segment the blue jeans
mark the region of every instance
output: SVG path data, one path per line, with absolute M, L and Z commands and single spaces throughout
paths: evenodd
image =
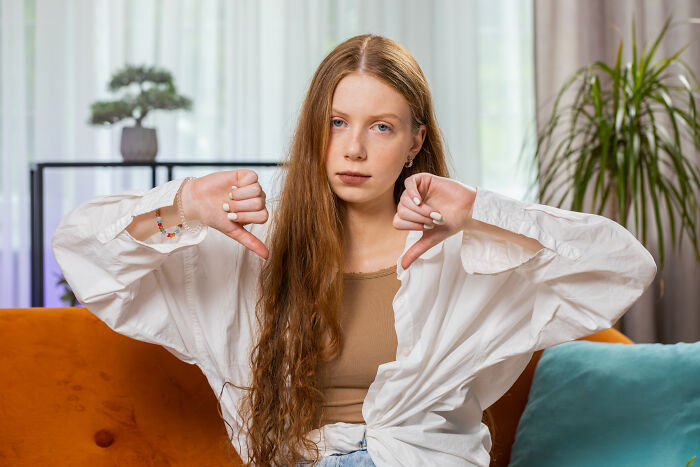
M 374 463 L 370 457 L 366 447 L 366 434 L 362 440 L 360 449 L 344 454 L 332 454 L 321 458 L 316 466 L 317 467 L 376 467 Z M 297 463 L 295 467 L 301 467 L 310 466 L 312 463 Z

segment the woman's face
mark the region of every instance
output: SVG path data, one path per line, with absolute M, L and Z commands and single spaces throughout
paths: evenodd
M 399 92 L 371 75 L 354 73 L 343 78 L 338 84 L 333 94 L 330 128 L 330 140 L 326 156 L 326 173 L 335 194 L 346 202 L 362 204 L 371 201 L 384 201 L 385 197 L 393 202 L 393 187 L 409 157 L 414 158 L 422 146 L 426 127 L 422 124 L 415 136 L 411 131 L 411 115 L 408 103 Z M 367 176 L 362 178 L 345 178 L 338 174 L 346 171 L 356 172 Z

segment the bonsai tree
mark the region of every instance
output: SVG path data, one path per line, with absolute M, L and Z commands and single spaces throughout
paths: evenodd
M 110 101 L 98 101 L 92 104 L 89 123 L 96 125 L 113 124 L 128 118 L 134 119 L 136 127 L 141 127 L 144 118 L 153 110 L 175 110 L 180 109 L 191 110 L 192 101 L 188 98 L 177 93 L 171 73 L 164 69 L 153 67 L 126 65 L 123 69 L 116 71 L 112 76 L 108 88 L 111 92 L 115 92 L 123 88 L 136 88 L 138 93 L 127 93 L 121 99 Z
M 560 208 L 565 197 L 571 195 L 569 210 L 581 211 L 585 194 L 590 187 L 593 191 L 593 208 L 600 216 L 608 201 L 613 213 L 610 217 L 627 228 L 632 205 L 637 233 L 641 229 L 641 242 L 646 245 L 647 207 L 651 203 L 657 233 L 661 273 L 664 265 L 664 227 L 660 213 L 665 210 L 669 219 L 673 252 L 685 233 L 692 242 L 696 259 L 700 263 L 700 253 L 697 242 L 695 189 L 700 189 L 700 180 L 697 168 L 683 153 L 682 140 L 700 150 L 700 126 L 695 102 L 699 86 L 693 70 L 679 57 L 690 43 L 668 57 L 651 62 L 672 18 L 668 18 L 648 53 L 646 45 L 638 56 L 634 23 L 632 22 L 632 62 L 621 63 L 623 40 L 619 45 L 616 62 L 611 65 L 598 61 L 580 68 L 567 81 L 557 95 L 550 118 L 542 130 L 538 132 L 534 159 L 538 174 L 534 186 L 538 185 L 541 203 L 550 203 L 556 189 L 564 188 L 556 206 Z M 560 101 L 567 92 L 573 97 L 572 104 L 560 107 Z M 663 296 L 663 277 L 660 277 L 660 289 Z M 565 169 L 567 176 L 560 177 Z

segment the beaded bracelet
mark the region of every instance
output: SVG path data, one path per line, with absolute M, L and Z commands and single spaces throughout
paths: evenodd
M 181 222 L 173 232 L 168 232 L 163 226 L 160 214 L 160 209 L 156 209 L 155 212 L 157 224 L 160 232 L 168 238 L 173 237 L 181 233 L 180 227 L 194 234 L 198 233 L 202 227 L 202 223 L 196 223 L 196 227 L 192 227 L 186 220 L 184 216 L 184 210 L 182 204 L 181 194 L 183 185 L 196 178 L 197 177 L 187 177 L 184 181 L 181 188 L 176 195 L 176 201 Z
M 163 227 L 162 220 L 160 216 L 160 209 L 156 209 L 155 212 L 157 224 L 159 229 L 161 233 L 167 237 L 173 237 L 178 234 L 180 233 L 180 231 L 179 227 L 182 227 L 182 224 L 178 224 L 178 226 L 175 231 L 171 232 L 167 232 L 165 228 Z

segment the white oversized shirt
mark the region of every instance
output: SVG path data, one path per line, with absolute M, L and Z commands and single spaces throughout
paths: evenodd
M 366 424 L 331 423 L 309 433 L 308 437 L 319 442 L 322 454 L 344 453 L 359 449 L 365 430 L 368 453 L 378 467 L 411 466 L 489 466 L 491 439 L 487 426 L 481 422 L 483 411 L 499 399 L 515 382 L 537 350 L 599 332 L 612 326 L 640 296 L 656 275 L 656 265 L 651 255 L 629 231 L 606 217 L 519 201 L 478 186 L 472 212 L 473 219 L 535 239 L 545 247 L 535 251 L 479 230 L 463 230 L 431 248 L 404 270 L 400 263 L 407 249 L 423 235 L 420 231 L 410 231 L 403 252 L 396 264 L 400 287 L 392 303 L 398 345 L 395 361 L 380 364 L 361 410 Z M 235 408 L 242 392 L 223 381 L 245 386 L 250 383 L 249 354 L 256 334 L 255 305 L 258 274 L 264 260 L 234 240 L 206 225 L 197 235 L 186 231 L 170 239 L 158 232 L 145 241 L 137 241 L 125 229 L 137 215 L 171 205 L 183 180 L 178 178 L 147 191 L 137 190 L 94 198 L 66 214 L 53 236 L 52 245 L 56 258 L 78 300 L 115 331 L 138 340 L 159 344 L 183 361 L 199 366 L 218 397 L 221 393 L 221 408 L 235 448 L 247 464 L 246 436 Z M 244 227 L 267 244 L 268 222 Z

